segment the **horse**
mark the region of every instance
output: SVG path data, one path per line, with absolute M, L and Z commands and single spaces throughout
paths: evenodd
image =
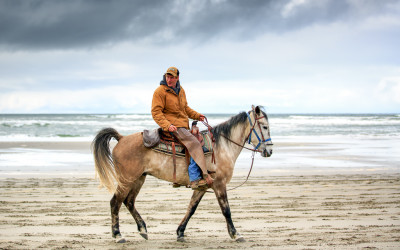
M 95 162 L 96 176 L 100 179 L 100 184 L 107 188 L 113 195 L 110 201 L 112 223 L 111 227 L 112 235 L 117 243 L 126 242 L 119 229 L 119 211 L 123 202 L 136 222 L 140 235 L 147 240 L 148 238 L 146 224 L 135 207 L 135 200 L 148 175 L 170 182 L 174 182 L 184 185 L 189 185 L 189 180 L 186 160 L 182 158 L 176 158 L 176 175 L 173 179 L 173 157 L 147 148 L 143 145 L 143 136 L 141 132 L 136 133 L 126 136 L 122 136 L 114 128 L 105 128 L 100 131 L 93 140 L 92 147 Z M 260 152 L 262 157 L 269 157 L 272 153 L 272 144 L 267 114 L 263 110 L 263 106 L 252 106 L 252 110 L 240 113 L 211 129 L 214 139 L 214 162 L 211 156 L 206 156 L 207 168 L 214 180 L 210 188 L 215 194 L 223 215 L 226 220 L 228 232 L 231 238 L 239 242 L 245 241 L 234 226 L 231 216 L 226 187 L 232 178 L 235 162 L 246 143 L 254 146 L 253 151 Z M 184 232 L 189 221 L 207 190 L 194 190 L 186 213 L 176 231 L 177 235 L 177 240 L 181 242 L 185 241 Z M 114 137 L 118 142 L 110 153 L 110 142 Z

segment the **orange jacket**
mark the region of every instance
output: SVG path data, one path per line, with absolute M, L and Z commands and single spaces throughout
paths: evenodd
M 199 120 L 201 114 L 195 111 L 188 106 L 184 89 L 181 86 L 180 91 L 178 96 L 172 89 L 165 85 L 160 85 L 155 91 L 153 95 L 151 112 L 154 120 L 164 131 L 168 131 L 168 129 L 171 124 L 177 127 L 177 128 L 181 127 L 189 129 L 189 118 Z

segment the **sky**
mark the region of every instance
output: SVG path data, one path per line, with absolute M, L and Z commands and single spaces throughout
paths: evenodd
M 122 0 L 116 1 L 94 0 L 49 0 L 45 1 L 23 0 L 0 0 L 0 113 L 150 113 L 152 96 L 168 66 L 176 66 L 180 71 L 180 82 L 186 93 L 190 107 L 201 113 L 235 113 L 248 110 L 254 105 L 263 105 L 268 113 L 400 113 L 400 0 L 198 0 L 194 1 L 174 0 Z

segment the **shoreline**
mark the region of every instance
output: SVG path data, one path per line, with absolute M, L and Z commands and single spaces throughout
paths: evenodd
M 314 142 L 282 141 L 274 142 L 274 154 L 268 158 L 264 158 L 256 153 L 252 175 L 266 175 L 281 176 L 299 175 L 362 174 L 376 173 L 381 174 L 395 174 L 400 173 L 400 147 L 399 142 L 388 143 L 384 137 L 379 143 L 363 144 L 358 141 L 342 144 L 331 142 Z M 91 142 L 83 141 L 0 141 L 0 178 L 15 177 L 36 177 L 40 175 L 54 177 L 80 175 L 86 178 L 94 176 L 94 166 L 91 148 Z M 234 175 L 240 176 L 247 175 L 251 164 L 251 155 L 249 151 L 243 150 L 236 162 Z M 116 141 L 111 141 L 111 146 L 115 145 Z

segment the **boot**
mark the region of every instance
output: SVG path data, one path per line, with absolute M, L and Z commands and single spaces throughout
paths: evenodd
M 194 190 L 206 190 L 208 187 L 206 180 L 202 179 L 198 179 L 200 180 L 192 181 L 191 184 L 191 188 Z

